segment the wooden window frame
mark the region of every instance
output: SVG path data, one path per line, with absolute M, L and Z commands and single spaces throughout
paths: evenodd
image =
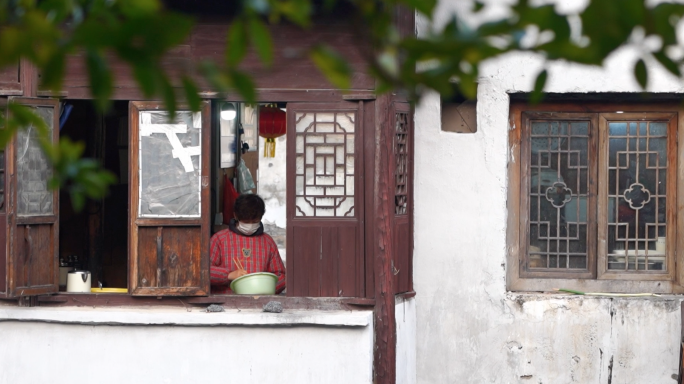
M 684 145 L 676 145 L 677 137 L 684 134 L 684 107 L 678 102 L 648 103 L 548 103 L 531 106 L 523 102 L 512 102 L 510 108 L 509 132 L 507 250 L 507 290 L 512 291 L 550 291 L 556 288 L 576 289 L 587 292 L 623 292 L 684 293 L 684 264 L 681 260 L 684 248 L 684 236 L 676 236 L 678 228 L 684 228 L 684 212 L 677 212 L 677 203 L 684 201 L 684 166 L 678 159 L 684 158 Z M 668 135 L 674 135 L 674 139 L 668 142 L 668 177 L 676 175 L 675 180 L 668 185 L 668 210 L 667 215 L 675 215 L 668 226 L 668 265 L 672 266 L 667 273 L 655 274 L 614 273 L 606 271 L 604 263 L 606 255 L 599 247 L 606 234 L 601 228 L 607 217 L 607 204 L 598 202 L 607 191 L 607 186 L 597 181 L 606 174 L 596 174 L 597 194 L 594 198 L 596 209 L 596 230 L 587 232 L 595 238 L 589 250 L 594 255 L 588 255 L 588 272 L 579 277 L 571 272 L 542 273 L 525 271 L 525 257 L 527 245 L 527 230 L 526 225 L 528 214 L 525 194 L 522 190 L 529 175 L 522 169 L 527 163 L 526 158 L 529 154 L 529 147 L 523 136 L 524 114 L 565 119 L 582 116 L 586 119 L 593 119 L 590 137 L 596 136 L 594 143 L 598 142 L 597 163 L 592 172 L 607 172 L 602 165 L 606 160 L 601 151 L 607 146 L 607 136 L 599 137 L 599 132 L 604 132 L 608 119 L 619 119 L 627 117 L 638 119 L 640 113 L 649 118 L 674 116 L 668 129 Z

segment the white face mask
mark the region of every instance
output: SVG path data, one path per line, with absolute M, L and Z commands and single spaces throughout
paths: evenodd
M 237 229 L 241 232 L 246 235 L 250 235 L 254 233 L 258 230 L 260 226 L 260 222 L 249 224 L 251 223 L 248 223 L 238 222 Z

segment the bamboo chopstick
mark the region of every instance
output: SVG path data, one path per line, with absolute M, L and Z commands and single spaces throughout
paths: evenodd
M 234 257 L 233 259 L 238 268 L 244 270 L 244 268 L 242 264 L 241 263 L 238 258 Z

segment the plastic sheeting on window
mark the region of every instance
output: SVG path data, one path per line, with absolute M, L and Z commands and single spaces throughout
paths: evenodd
M 46 156 L 40 147 L 37 128 L 32 125 L 17 132 L 16 141 L 17 197 L 17 214 L 21 216 L 41 216 L 54 214 L 53 192 L 48 189 L 48 181 L 52 176 L 52 168 Z M 50 107 L 35 107 L 33 111 L 45 121 L 48 134 L 52 136 L 54 127 L 53 123 L 54 109 Z
M 253 193 L 251 190 L 256 188 L 253 178 L 250 171 L 245 164 L 243 159 L 241 159 L 237 167 L 239 192 L 242 194 L 248 194 Z
M 139 217 L 200 217 L 201 189 L 201 113 L 177 112 L 174 121 L 168 121 L 169 114 L 164 111 L 144 111 L 139 114 L 140 119 L 139 132 Z

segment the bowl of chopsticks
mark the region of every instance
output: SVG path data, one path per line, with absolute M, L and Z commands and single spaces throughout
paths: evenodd
M 256 272 L 258 273 L 253 273 L 242 276 L 232 281 L 230 287 L 233 292 L 237 294 L 260 295 L 274 295 L 276 290 L 276 286 L 278 278 L 275 274 L 266 272 Z

